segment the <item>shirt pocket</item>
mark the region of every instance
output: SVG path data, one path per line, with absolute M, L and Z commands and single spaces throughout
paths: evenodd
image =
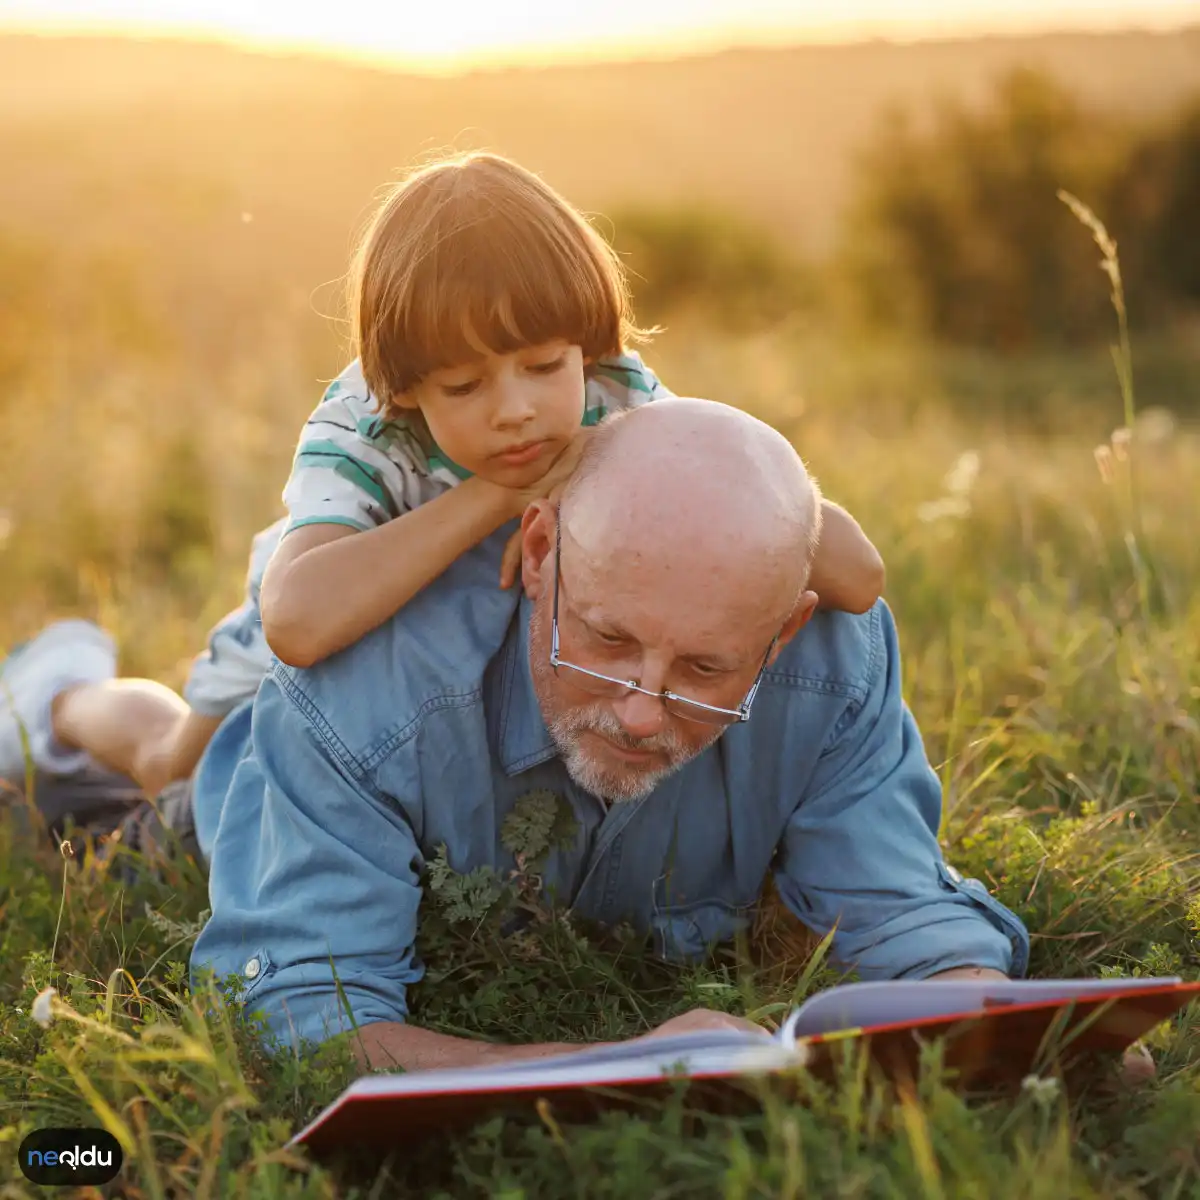
M 738 934 L 748 931 L 752 923 L 756 902 L 740 904 L 714 898 L 667 906 L 661 905 L 656 898 L 651 924 L 655 952 L 662 958 L 689 961 L 701 959 L 716 945 L 734 940 Z
M 1029 935 L 1022 921 L 990 893 L 983 883 L 973 878 L 965 877 L 954 867 L 940 860 L 938 867 L 941 886 L 947 890 L 965 896 L 984 910 L 992 924 L 1008 938 L 1012 951 L 1011 976 L 1015 978 L 1023 977 L 1027 969 L 1029 953 Z

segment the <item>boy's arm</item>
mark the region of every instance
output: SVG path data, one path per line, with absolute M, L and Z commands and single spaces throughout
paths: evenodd
M 866 613 L 882 595 L 885 579 L 885 568 L 881 556 L 853 517 L 841 507 L 827 500 L 822 501 L 822 528 L 807 587 L 818 594 L 820 607 L 857 613 Z
M 295 529 L 282 539 L 266 570 L 261 591 L 262 628 L 271 650 L 281 661 L 295 667 L 309 667 L 360 639 L 394 614 L 458 558 L 524 509 L 523 493 L 473 477 L 420 506 L 376 528 L 360 532 L 344 524 L 308 524 Z
M 591 431 L 582 428 L 561 452 L 542 477 L 521 488 L 507 488 L 475 476 L 377 527 L 361 531 L 347 524 L 310 520 L 283 537 L 268 565 L 261 590 L 262 630 L 272 652 L 287 665 L 307 668 L 351 644 L 386 621 L 460 557 L 507 522 L 519 518 L 532 499 L 550 494 L 570 477 Z

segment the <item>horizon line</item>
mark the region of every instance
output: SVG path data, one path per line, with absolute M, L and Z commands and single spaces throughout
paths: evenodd
M 789 28 L 749 30 L 741 33 L 719 26 L 643 40 L 639 53 L 629 54 L 629 38 L 621 37 L 442 54 L 430 53 L 417 56 L 315 39 L 270 37 L 182 24 L 81 21 L 44 23 L 0 20 L 0 38 L 192 44 L 281 58 L 300 57 L 330 60 L 402 73 L 442 76 L 562 67 L 660 62 L 753 50 L 788 50 L 864 46 L 905 46 L 973 41 L 1017 41 L 1069 36 L 1083 37 L 1156 36 L 1200 32 L 1200 6 L 1193 17 L 1155 20 L 1142 14 L 1085 24 L 1065 21 L 1006 24 L 1003 20 L 923 22 L 905 31 L 885 22 L 860 21 L 811 29 Z

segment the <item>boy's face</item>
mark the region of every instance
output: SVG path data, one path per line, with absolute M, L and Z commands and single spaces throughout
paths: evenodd
M 503 486 L 522 487 L 540 478 L 581 426 L 584 410 L 584 360 L 581 347 L 559 340 L 503 354 L 488 352 L 473 362 L 433 371 L 401 399 L 402 406 L 419 408 L 433 438 L 448 457 L 473 474 Z

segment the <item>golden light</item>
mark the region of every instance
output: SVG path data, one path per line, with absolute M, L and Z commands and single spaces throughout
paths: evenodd
M 714 49 L 725 45 L 837 40 L 879 36 L 906 38 L 940 34 L 1030 30 L 1039 28 L 1168 27 L 1200 19 L 1198 0 L 842 0 L 834 5 L 825 0 L 572 0 L 397 0 L 389 6 L 377 0 L 121 0 L 0 0 L 0 26 L 43 32 L 93 32 L 216 38 L 281 50 L 315 50 L 386 60 L 409 66 L 451 68 L 487 62 L 533 62 L 587 56 L 630 58 L 670 51 Z

